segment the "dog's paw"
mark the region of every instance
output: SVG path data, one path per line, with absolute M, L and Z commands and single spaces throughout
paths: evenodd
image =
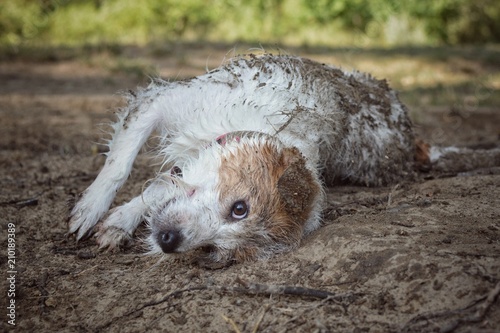
M 131 241 L 134 231 L 141 222 L 142 214 L 141 210 L 134 209 L 134 202 L 112 209 L 109 216 L 107 218 L 103 223 L 97 226 L 96 238 L 100 248 L 115 249 Z
M 69 227 L 69 233 L 71 234 L 76 233 L 77 240 L 88 237 L 92 234 L 94 227 L 108 211 L 114 196 L 114 192 L 108 190 L 114 187 L 105 182 L 96 180 L 88 189 L 84 191 L 72 210 L 70 214 Z
M 85 200 L 80 200 L 74 207 L 70 214 L 69 219 L 69 234 L 76 234 L 77 241 L 89 237 L 92 233 L 94 227 L 104 213 L 102 212 L 96 211 L 94 207 L 86 204 Z
M 129 243 L 132 239 L 132 235 L 126 231 L 120 228 L 112 226 L 107 228 L 103 225 L 97 226 L 97 231 L 95 235 L 99 248 L 102 249 L 115 250 Z

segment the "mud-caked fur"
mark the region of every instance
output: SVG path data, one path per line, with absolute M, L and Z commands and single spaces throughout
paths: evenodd
M 296 247 L 305 235 L 319 227 L 324 199 L 323 186 L 347 183 L 375 186 L 397 182 L 413 173 L 415 145 L 411 122 L 405 108 L 384 80 L 377 80 L 366 74 L 348 71 L 302 58 L 289 56 L 251 55 L 232 59 L 224 65 L 201 76 L 178 82 L 155 81 L 147 88 L 130 95 L 128 106 L 120 111 L 104 166 L 96 179 L 84 193 L 72 210 L 69 231 L 77 234 L 78 239 L 92 232 L 96 224 L 108 211 L 116 193 L 128 178 L 134 160 L 147 139 L 154 131 L 161 138 L 157 152 L 163 161 L 162 168 L 142 194 L 123 205 L 113 209 L 97 230 L 97 240 L 101 247 L 116 247 L 133 234 L 140 222 L 146 220 L 151 230 L 149 245 L 152 253 L 183 252 L 202 247 L 212 248 L 212 260 L 221 261 L 261 258 Z

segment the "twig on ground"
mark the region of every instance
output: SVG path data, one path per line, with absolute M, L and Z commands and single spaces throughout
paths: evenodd
M 228 286 L 204 285 L 195 286 L 174 291 L 157 300 L 147 302 L 132 310 L 120 316 L 122 318 L 131 316 L 148 307 L 156 306 L 182 294 L 187 292 L 205 290 L 211 290 L 226 293 L 226 292 L 253 295 L 284 295 L 317 298 L 325 300 L 323 301 L 333 300 L 337 302 L 352 302 L 355 298 L 361 294 L 348 293 L 344 294 L 337 294 L 326 291 L 297 286 L 277 285 L 267 285 L 248 282 L 238 277 L 235 281 L 241 286 Z M 98 328 L 102 329 L 105 328 L 116 322 L 118 318 L 114 318 Z M 260 317 L 253 331 L 257 330 L 262 318 Z M 263 317 L 267 309 L 260 316 Z
M 356 295 L 351 293 L 345 294 L 337 294 L 326 291 L 320 290 L 297 286 L 277 285 L 267 285 L 248 282 L 238 277 L 235 282 L 243 287 L 243 289 L 234 287 L 227 291 L 234 291 L 242 293 L 251 294 L 278 295 L 291 295 L 324 299 L 331 299 L 339 301 L 350 300 Z
M 460 317 L 441 330 L 441 332 L 446 333 L 454 331 L 460 324 L 467 323 L 474 323 L 483 320 L 487 312 L 494 302 L 500 293 L 500 280 L 493 289 L 487 294 L 486 298 L 482 302 L 478 303 L 476 312 L 464 317 Z
M 473 302 L 464 308 L 453 310 L 431 312 L 418 315 L 407 322 L 402 331 L 406 332 L 410 331 L 421 330 L 425 328 L 422 325 L 430 324 L 432 319 L 432 325 L 438 326 L 437 319 L 447 320 L 449 318 L 453 316 L 458 316 L 458 318 L 440 327 L 440 333 L 447 333 L 452 332 L 462 324 L 475 323 L 483 320 L 492 305 L 498 297 L 500 293 L 500 280 L 491 291 L 486 295 Z M 427 323 L 418 325 L 423 321 Z M 474 310 L 475 309 L 474 313 L 469 313 Z
M 12 200 L 1 202 L 0 201 L 0 206 L 2 206 L 13 205 L 18 207 L 35 206 L 38 204 L 38 200 L 35 196 L 34 198 L 27 198 Z
M 175 291 L 167 295 L 160 299 L 155 301 L 151 301 L 146 303 L 134 310 L 130 311 L 123 316 L 128 316 L 145 308 L 152 306 L 158 305 L 167 301 L 171 298 L 178 296 L 186 292 L 194 291 L 199 290 L 203 290 L 210 289 L 205 285 L 201 285 L 203 286 L 196 286 L 184 289 L 178 290 Z
M 232 326 L 233 330 L 237 333 L 241 333 L 241 332 L 235 322 L 230 318 L 229 318 L 226 316 L 222 314 L 221 313 L 222 318 Z
M 46 288 L 47 284 L 47 281 L 49 277 L 48 271 L 44 271 L 43 273 L 37 281 L 36 283 L 41 296 L 39 300 L 40 306 L 40 312 L 42 313 L 46 311 L 46 306 L 45 301 L 49 296 L 49 294 Z
M 257 333 L 257 332 L 262 321 L 264 317 L 264 316 L 269 308 L 270 307 L 269 304 L 266 304 L 262 312 L 254 326 L 252 333 Z
M 387 202 L 386 209 L 389 209 L 392 203 L 392 197 L 395 191 L 399 188 L 399 184 L 396 184 L 391 190 L 391 191 L 388 196 L 388 200 Z
M 49 190 L 45 189 L 37 193 L 31 197 L 26 198 L 14 199 L 0 202 L 0 206 L 7 206 L 12 205 L 20 208 L 28 206 L 34 206 L 38 205 L 39 200 L 38 199 L 41 195 L 48 191 Z

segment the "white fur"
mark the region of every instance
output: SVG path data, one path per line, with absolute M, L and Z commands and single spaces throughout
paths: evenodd
M 240 237 L 244 228 L 243 224 L 225 222 L 221 217 L 227 207 L 222 207 L 217 189 L 220 184 L 218 171 L 227 150 L 238 149 L 238 143 L 230 142 L 222 148 L 213 141 L 220 135 L 237 131 L 249 131 L 263 133 L 275 139 L 257 138 L 252 140 L 275 140 L 279 150 L 285 147 L 296 147 L 304 157 L 316 183 L 323 172 L 327 182 L 344 181 L 369 185 L 378 185 L 398 180 L 409 172 L 413 150 L 413 135 L 406 111 L 394 92 L 369 76 L 356 72 L 343 72 L 335 68 L 294 57 L 264 55 L 257 58 L 234 58 L 227 65 L 190 80 L 175 82 L 155 81 L 146 89 L 129 98 L 129 106 L 122 111 L 114 129 L 114 133 L 105 165 L 92 185 L 87 189 L 72 211 L 69 232 L 77 234 L 78 239 L 89 233 L 108 210 L 117 192 L 129 175 L 134 159 L 149 136 L 156 130 L 161 140 L 158 152 L 163 158 L 163 170 L 143 194 L 124 205 L 114 209 L 98 230 L 98 241 L 101 247 L 115 246 L 131 236 L 142 219 L 148 220 L 153 233 L 171 220 L 182 225 L 185 240 L 178 250 L 183 251 L 206 245 L 216 246 L 220 251 L 242 246 Z M 321 193 L 314 201 L 314 208 L 305 224 L 304 234 L 319 227 L 323 197 Z M 170 167 L 175 166 L 183 170 L 182 180 L 170 174 Z M 161 252 L 160 247 L 151 239 L 152 252 Z M 264 230 L 254 230 L 262 237 L 266 237 Z M 250 146 L 257 142 L 245 141 Z

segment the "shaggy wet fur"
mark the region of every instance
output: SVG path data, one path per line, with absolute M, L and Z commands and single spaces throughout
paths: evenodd
M 71 212 L 70 229 L 79 239 L 92 232 L 97 222 L 107 213 L 116 193 L 126 180 L 139 150 L 154 131 L 161 139 L 157 151 L 164 162 L 156 178 L 140 195 L 124 205 L 114 208 L 97 229 L 97 240 L 101 247 L 115 247 L 131 237 L 141 221 L 146 220 L 151 230 L 148 242 L 152 253 L 184 252 L 203 247 L 212 248 L 211 259 L 222 262 L 267 257 L 296 247 L 304 236 L 319 227 L 324 199 L 322 187 L 345 183 L 376 186 L 394 183 L 411 176 L 415 166 L 415 155 L 419 164 L 429 164 L 432 148 L 420 142 L 416 145 L 407 111 L 384 80 L 377 80 L 366 74 L 347 71 L 299 57 L 266 55 L 256 56 L 232 58 L 227 64 L 198 77 L 178 82 L 155 81 L 147 88 L 130 95 L 128 106 L 120 112 L 109 147 L 106 163 L 97 178 L 84 193 Z

